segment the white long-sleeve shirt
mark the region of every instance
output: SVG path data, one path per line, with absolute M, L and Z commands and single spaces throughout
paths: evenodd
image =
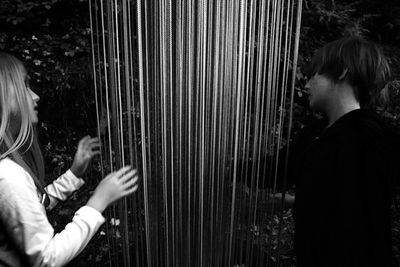
M 48 220 L 44 207 L 40 202 L 41 196 L 31 176 L 19 165 L 7 158 L 0 161 L 0 218 L 7 232 L 12 239 L 18 250 L 27 257 L 30 266 L 62 266 L 79 254 L 105 220 L 101 213 L 94 209 L 88 206 L 81 207 L 75 214 L 72 220 L 61 232 L 54 235 L 54 230 Z M 58 200 L 64 200 L 76 190 L 84 184 L 83 180 L 78 178 L 69 170 L 45 188 L 50 198 L 50 203 L 49 208 L 53 208 L 57 204 Z

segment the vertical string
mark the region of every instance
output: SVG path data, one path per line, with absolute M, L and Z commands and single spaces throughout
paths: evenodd
M 102 132 L 101 127 L 103 124 L 100 120 L 101 107 L 102 103 L 99 104 L 102 98 L 99 99 L 99 95 L 102 96 L 102 79 L 100 65 L 100 42 L 99 37 L 101 34 L 104 35 L 104 30 L 100 33 L 98 28 L 98 24 L 97 13 L 94 14 L 94 20 L 92 12 L 93 5 L 91 0 L 89 0 L 89 10 L 90 28 L 91 36 L 92 58 L 93 78 L 94 82 L 95 100 L 96 109 L 97 131 L 97 135 L 100 140 L 100 166 L 105 166 L 105 161 L 103 157 L 104 152 L 102 138 Z M 99 74 L 99 79 L 97 79 L 96 70 L 96 50 L 94 40 L 94 36 L 96 33 L 97 54 L 97 60 L 99 68 L 98 70 Z M 106 223 L 106 228 L 107 244 L 110 245 L 109 230 L 108 232 L 109 226 L 107 221 Z M 98 10 L 97 1 L 95 0 L 94 7 L 95 13 Z M 101 170 L 101 177 L 105 177 L 104 168 L 100 168 Z M 96 29 L 94 32 L 93 25 L 93 19 L 95 22 Z M 108 255 L 110 259 L 111 257 L 110 250 L 108 250 Z M 99 87 L 96 86 L 99 84 Z
M 191 192 L 192 184 L 192 143 L 192 107 L 191 103 L 192 99 L 192 84 L 191 80 L 192 74 L 192 67 L 191 63 L 193 59 L 192 54 L 193 50 L 192 41 L 192 5 L 192 1 L 189 0 L 187 3 L 187 11 L 188 17 L 186 21 L 187 32 L 186 45 L 187 43 L 186 62 L 187 75 L 185 85 L 187 89 L 187 98 L 186 103 L 188 106 L 188 116 L 186 121 L 187 125 L 187 158 L 188 156 L 187 165 L 188 167 L 187 172 L 188 176 L 187 189 L 187 214 L 188 218 L 187 225 L 187 229 L 186 233 L 187 237 L 186 251 L 187 257 L 187 266 L 192 266 L 192 259 L 193 257 L 191 253 L 192 242 L 192 196 Z
M 277 159 L 275 165 L 275 170 L 274 185 L 273 190 L 276 191 L 276 187 L 278 176 L 278 167 L 280 163 L 279 160 L 280 156 L 281 142 L 283 138 L 284 125 L 285 117 L 285 111 L 287 95 L 287 86 L 288 72 L 289 70 L 287 62 L 290 55 L 289 51 L 290 47 L 290 40 L 289 35 L 292 33 L 289 30 L 289 24 L 292 28 L 292 22 L 291 18 L 293 9 L 291 1 L 289 0 L 287 4 L 286 13 L 286 18 L 285 37 L 284 48 L 283 65 L 284 63 L 283 70 L 281 86 L 283 90 L 281 94 L 280 115 L 279 122 L 279 132 L 278 141 L 276 149 Z M 282 236 L 283 220 L 283 210 L 285 205 L 284 201 L 285 197 L 285 190 L 282 190 L 282 196 L 283 194 L 281 205 L 282 207 L 279 212 L 278 240 L 280 240 Z M 282 245 L 280 241 L 277 248 L 278 253 L 277 260 L 279 265 L 281 261 L 281 249 Z
M 151 63 L 149 43 L 149 29 L 152 27 L 147 25 L 148 9 L 152 8 L 147 6 L 147 1 L 140 1 L 136 3 L 136 30 L 137 42 L 132 42 L 137 44 L 137 63 L 139 71 L 139 89 L 140 123 L 140 136 L 141 154 L 142 165 L 143 181 L 143 199 L 138 194 L 137 200 L 139 201 L 138 222 L 138 227 L 142 228 L 140 235 L 140 245 L 141 249 L 142 265 L 152 266 L 154 263 L 157 267 L 157 258 L 153 260 L 154 247 L 152 247 L 152 239 L 150 234 L 152 229 L 157 230 L 157 219 L 151 216 L 151 211 L 149 203 L 152 201 L 151 189 L 152 185 L 155 181 L 152 171 L 152 150 L 157 154 L 158 146 L 156 145 L 152 146 L 153 141 L 150 128 L 151 124 L 149 117 L 156 112 L 151 110 L 151 106 L 149 103 L 149 97 L 152 86 L 150 82 L 149 67 Z M 144 220 L 142 215 L 141 215 L 144 208 Z
M 142 33 L 141 0 L 137 0 L 137 26 L 138 36 L 137 34 L 138 42 L 138 59 L 139 79 L 140 101 L 140 114 L 142 114 L 141 118 L 141 145 L 143 178 L 144 200 L 145 223 L 146 239 L 147 266 L 152 266 L 152 262 L 150 244 L 150 229 L 149 206 L 149 202 L 148 204 L 149 196 L 149 191 L 148 184 L 149 184 L 147 172 L 146 142 L 145 139 L 146 134 L 145 131 L 146 127 L 145 122 L 144 110 L 145 102 L 144 95 L 143 62 Z
M 284 180 L 284 184 L 283 188 L 286 189 L 287 173 L 288 159 L 290 147 L 290 142 L 293 120 L 293 115 L 294 95 L 297 70 L 298 56 L 299 49 L 300 29 L 301 22 L 302 16 L 302 0 L 298 0 L 297 4 L 296 25 L 295 36 L 294 41 L 294 45 L 292 69 L 291 84 L 289 89 L 290 91 L 290 98 L 289 117 L 288 124 L 289 124 L 287 132 L 287 138 L 288 142 L 286 147 L 285 156 Z
M 161 76 L 161 115 L 162 153 L 162 164 L 163 186 L 164 208 L 164 226 L 166 250 L 165 252 L 166 258 L 165 263 L 167 267 L 170 266 L 171 255 L 173 255 L 173 250 L 171 253 L 171 235 L 170 230 L 171 226 L 170 205 L 170 198 L 168 182 L 169 175 L 168 157 L 169 153 L 168 148 L 168 127 L 167 123 L 168 119 L 168 97 L 167 93 L 168 87 L 167 75 L 166 71 L 168 67 L 167 56 L 168 56 L 167 43 L 168 45 L 166 34 L 168 28 L 168 24 L 166 16 L 166 1 L 162 0 L 160 3 L 160 40 L 160 56 L 161 62 L 160 66 L 161 70 L 160 72 Z
M 151 259 L 155 266 L 159 266 L 159 262 L 166 262 L 164 249 L 165 245 L 163 236 L 164 232 L 163 211 L 163 198 L 162 187 L 157 184 L 163 181 L 160 155 L 161 147 L 160 138 L 161 140 L 160 121 L 161 117 L 160 100 L 161 93 L 159 89 L 161 82 L 160 77 L 161 69 L 159 68 L 161 59 L 160 56 L 160 37 L 157 31 L 152 29 L 159 29 L 160 25 L 160 21 L 156 19 L 152 20 L 148 19 L 154 15 L 158 19 L 160 12 L 159 6 L 157 2 L 152 2 L 144 1 L 144 10 L 146 25 L 145 31 L 146 49 L 146 62 L 148 62 L 146 69 L 146 75 L 149 92 L 147 96 L 148 114 L 147 118 L 149 123 L 148 130 L 150 138 L 150 143 L 154 143 L 153 148 L 149 153 L 153 152 L 147 161 L 149 173 L 151 192 L 153 195 L 153 199 L 147 199 L 148 203 L 152 203 L 152 209 L 151 216 L 148 220 L 153 223 L 154 227 L 152 233 L 147 242 L 151 242 L 151 246 L 148 245 L 152 251 L 156 250 L 159 255 L 156 260 Z M 152 33 L 148 34 L 149 30 Z M 150 17 L 148 14 L 152 14 Z
M 248 55 L 248 62 L 246 72 L 246 86 L 245 84 L 246 91 L 245 102 L 244 127 L 244 133 L 243 152 L 241 160 L 240 168 L 241 179 L 241 184 L 245 183 L 247 182 L 246 178 L 248 173 L 248 162 L 249 154 L 251 138 L 251 120 L 253 97 L 252 92 L 253 84 L 255 49 L 255 43 L 256 13 L 256 5 L 257 1 L 253 0 L 250 4 L 249 19 L 250 25 L 249 29 L 248 44 L 247 43 L 248 49 L 247 53 Z M 240 245 L 238 249 L 238 262 L 242 264 L 244 256 L 245 256 L 243 252 L 247 233 L 247 230 L 242 227 L 241 232 L 240 241 Z M 247 213 L 245 208 L 246 204 L 246 192 L 242 188 L 239 200 L 241 204 L 240 208 L 238 212 L 240 214 Z M 239 223 L 243 225 L 243 217 L 239 217 Z
M 200 99 L 199 103 L 200 109 L 199 108 L 200 126 L 199 131 L 200 135 L 199 156 L 199 179 L 200 183 L 199 188 L 200 215 L 199 213 L 200 223 L 200 227 L 199 231 L 200 235 L 199 239 L 200 241 L 200 266 L 203 266 L 204 262 L 204 250 L 205 246 L 204 242 L 205 206 L 205 172 L 204 174 L 205 166 L 205 96 L 206 92 L 205 83 L 206 52 L 207 30 L 207 21 L 206 17 L 207 13 L 207 3 L 203 0 L 199 0 L 200 8 L 199 13 L 200 17 L 200 21 L 199 25 L 200 29 L 199 48 L 200 52 L 199 56 L 200 58 L 199 83 Z
M 214 32 L 211 29 L 215 29 L 212 40 L 210 40 L 212 47 L 210 47 L 210 64 L 208 67 L 209 71 L 209 76 L 211 77 L 209 85 L 211 89 L 211 129 L 210 152 L 209 171 L 210 181 L 209 185 L 211 209 L 210 210 L 210 230 L 208 238 L 210 241 L 211 245 L 209 249 L 211 256 L 210 261 L 207 265 L 215 264 L 219 250 L 219 246 L 218 239 L 215 238 L 218 217 L 217 208 L 218 195 L 216 194 L 218 186 L 218 181 L 216 173 L 217 171 L 215 161 L 218 157 L 216 153 L 217 139 L 218 134 L 217 129 L 217 116 L 219 99 L 218 94 L 219 68 L 219 55 L 218 51 L 220 44 L 220 11 L 221 6 L 219 1 L 214 3 L 214 10 L 212 16 L 212 23 L 210 32 Z
M 226 65 L 226 52 L 227 48 L 226 44 L 227 28 L 226 29 L 228 14 L 228 5 L 227 1 L 222 1 L 220 9 L 221 18 L 220 22 L 221 28 L 220 39 L 218 48 L 219 52 L 219 59 L 218 72 L 220 78 L 217 83 L 218 98 L 220 99 L 220 103 L 217 116 L 218 121 L 217 136 L 217 150 L 216 152 L 218 156 L 216 169 L 217 171 L 217 208 L 216 212 L 217 216 L 217 232 L 220 233 L 224 232 L 224 228 L 226 220 L 225 218 L 227 213 L 224 208 L 225 202 L 225 190 L 224 186 L 226 182 L 225 177 L 225 157 L 222 155 L 226 155 L 225 151 L 226 137 L 224 129 L 225 129 L 226 120 L 224 115 L 227 102 L 225 96 L 225 89 L 226 81 L 225 83 Z M 216 261 L 216 266 L 223 266 L 223 262 L 225 261 L 225 249 L 226 247 L 225 236 L 220 234 L 217 239 L 218 245 L 218 255 Z
M 173 6 L 172 2 L 168 1 L 167 7 L 168 17 L 167 19 L 168 23 L 168 64 L 167 68 L 168 72 L 169 84 L 168 88 L 169 90 L 169 124 L 170 129 L 169 133 L 170 139 L 170 154 L 169 158 L 171 171 L 170 170 L 171 190 L 171 237 L 172 247 L 172 265 L 177 266 L 178 255 L 177 254 L 177 231 L 177 218 L 176 220 L 177 212 L 176 204 L 177 194 L 177 180 L 175 168 L 176 164 L 175 133 L 176 132 L 175 125 L 176 114 L 175 110 L 175 102 L 176 98 L 175 89 L 176 91 L 175 85 L 176 79 L 175 81 L 174 71 L 173 71 L 178 64 L 173 64 L 175 63 L 175 59 L 173 51 L 174 40 L 173 37 L 176 31 L 173 31 L 173 26 L 175 26 L 173 22 Z
M 229 72 L 230 74 L 231 54 L 232 48 L 229 37 L 232 35 L 231 27 L 232 9 L 232 1 L 226 1 L 225 9 L 226 8 L 225 14 L 224 27 L 225 30 L 223 43 L 224 42 L 223 56 L 225 60 L 223 67 L 223 82 L 221 86 L 221 97 L 227 101 L 223 101 L 223 107 L 221 111 L 222 122 L 221 133 L 221 141 L 222 145 L 221 150 L 221 158 L 220 162 L 221 174 L 221 204 L 220 208 L 223 213 L 220 218 L 220 231 L 224 232 L 229 221 L 229 211 L 225 211 L 227 203 L 225 202 L 227 197 L 229 196 L 225 186 L 227 182 L 228 172 L 225 167 L 230 157 L 228 147 L 229 138 L 230 133 L 229 128 L 231 105 L 231 97 L 230 92 L 231 88 Z M 223 261 L 224 265 L 227 265 L 229 255 L 225 252 L 229 251 L 229 237 L 227 241 L 225 236 L 221 237 L 221 242 L 224 242 Z
M 105 23 L 104 18 L 106 13 L 108 22 L 109 18 L 110 10 L 107 4 L 107 11 L 105 14 L 104 9 L 103 2 L 104 1 L 100 0 L 101 20 L 102 33 L 103 55 L 104 79 L 106 98 L 105 103 L 106 101 L 106 108 L 107 134 L 108 138 L 107 142 L 108 146 L 108 153 L 109 171 L 114 171 L 112 145 L 112 140 L 110 116 L 109 95 L 109 83 L 107 65 L 108 67 L 107 54 L 106 44 Z M 116 239 L 114 237 L 112 240 L 112 251 L 115 252 L 117 247 Z M 116 218 L 116 214 L 115 207 L 112 207 L 110 214 L 112 218 Z M 115 261 L 116 255 L 112 253 L 112 261 Z M 110 46 L 110 42 L 108 42 L 109 48 Z M 111 235 L 114 235 L 113 231 Z
M 253 230 L 255 234 L 259 230 L 255 221 L 255 212 L 257 203 L 254 201 L 255 195 L 258 191 L 258 178 L 260 162 L 260 141 L 263 135 L 262 132 L 264 120 L 264 107 L 268 105 L 269 100 L 268 95 L 270 91 L 270 86 L 263 88 L 264 63 L 268 61 L 264 58 L 265 52 L 264 53 L 265 40 L 268 40 L 268 33 L 264 32 L 270 28 L 265 26 L 265 22 L 268 26 L 269 5 L 269 0 L 266 5 L 265 1 L 261 1 L 258 15 L 259 19 L 258 18 L 257 53 L 257 58 L 255 63 L 256 73 L 255 83 L 254 87 L 255 91 L 254 96 L 255 96 L 254 117 L 254 126 L 251 153 L 253 159 L 251 169 L 251 181 L 249 197 L 247 227 L 248 231 Z M 246 265 L 251 263 L 253 248 L 253 233 L 250 235 L 248 234 L 246 250 Z M 265 13 L 265 9 L 267 9 L 267 17 Z
M 144 171 L 140 167 L 138 160 L 138 152 L 136 147 L 137 141 L 136 111 L 136 101 L 135 96 L 136 86 L 135 82 L 136 78 L 134 73 L 133 66 L 134 45 L 131 38 L 129 38 L 130 34 L 135 34 L 132 28 L 131 9 L 130 1 L 124 0 L 123 3 L 123 12 L 124 28 L 124 38 L 125 54 L 125 58 L 124 58 L 126 67 L 125 72 L 126 91 L 127 93 L 126 98 L 128 114 L 128 127 L 129 149 L 130 164 L 135 167 L 140 174 Z M 131 197 L 132 221 L 132 230 L 134 238 L 135 262 L 137 266 L 139 266 L 142 258 L 138 249 L 143 246 L 142 238 L 139 239 L 140 218 L 138 218 L 140 204 L 139 206 L 140 197 L 139 196 L 143 191 L 139 189 L 135 195 Z
M 124 110 L 122 99 L 122 94 L 121 71 L 121 67 L 127 68 L 128 61 L 126 59 L 124 66 L 121 66 L 121 60 L 120 37 L 119 35 L 120 31 L 119 26 L 120 24 L 118 11 L 121 6 L 118 5 L 118 0 L 114 0 L 114 5 L 115 45 L 116 58 L 113 59 L 116 65 L 116 104 L 118 123 L 118 132 L 118 140 L 120 155 L 120 166 L 125 166 L 125 155 L 124 126 L 123 122 L 124 114 L 123 110 Z M 128 218 L 127 199 L 123 198 L 121 202 L 121 207 L 119 217 L 121 218 L 123 233 L 121 237 L 123 242 L 122 246 L 124 266 L 130 266 L 129 234 L 128 225 Z M 126 29 L 128 24 L 123 24 L 123 28 Z M 126 13 L 126 7 L 122 8 Z M 128 109 L 128 113 L 130 112 Z
M 234 163 L 233 168 L 233 183 L 231 207 L 230 238 L 229 243 L 228 262 L 228 266 L 231 266 L 232 253 L 233 245 L 233 240 L 234 236 L 233 233 L 234 229 L 235 207 L 236 194 L 237 166 L 237 159 L 239 151 L 239 135 L 241 123 L 241 111 L 242 103 L 241 105 L 242 95 L 242 87 L 241 89 L 242 81 L 242 75 L 238 75 L 237 86 L 236 116 L 235 129 L 234 155 L 233 156 Z M 244 26 L 246 19 L 246 14 L 247 10 L 246 5 L 244 0 L 240 1 L 240 20 L 239 43 L 239 56 L 238 69 L 242 72 L 243 62 L 244 39 L 245 37 L 244 30 Z
M 184 117 L 183 108 L 183 86 L 182 82 L 184 74 L 183 73 L 183 65 L 184 61 L 182 52 L 183 48 L 183 36 L 182 32 L 184 31 L 183 27 L 184 25 L 182 17 L 182 7 L 183 3 L 179 0 L 176 2 L 176 21 L 174 25 L 177 31 L 176 38 L 176 48 L 175 52 L 177 64 L 176 63 L 175 79 L 177 86 L 177 91 L 176 95 L 177 99 L 176 104 L 176 115 L 177 119 L 175 123 L 176 125 L 176 139 L 175 150 L 177 153 L 176 159 L 174 163 L 176 170 L 175 174 L 177 179 L 177 196 L 175 200 L 177 203 L 177 209 L 176 214 L 177 216 L 176 239 L 177 244 L 176 249 L 177 265 L 180 266 L 184 265 L 185 259 L 184 254 L 178 252 L 182 251 L 183 237 L 182 233 L 183 231 L 183 207 L 182 168 L 184 165 L 179 163 L 182 163 L 184 158 L 183 155 L 183 115 Z
M 246 65 L 247 37 L 248 31 L 247 27 L 248 17 L 248 1 L 244 1 L 237 7 L 237 11 L 240 18 L 239 31 L 238 56 L 237 63 L 237 69 L 235 73 L 237 73 L 237 82 L 236 84 L 237 90 L 242 92 L 238 96 L 240 102 L 239 125 L 238 138 L 237 136 L 238 143 L 237 152 L 233 159 L 234 161 L 233 167 L 234 173 L 234 179 L 243 181 L 239 167 L 240 159 L 243 158 L 246 131 L 247 123 L 246 119 L 247 113 L 247 107 L 248 91 L 246 87 L 247 81 L 246 75 L 247 71 Z M 235 203 L 232 204 L 235 206 L 235 212 L 232 216 L 235 222 L 233 233 L 233 238 L 234 242 L 233 251 L 237 252 L 242 246 L 239 224 L 240 214 L 242 205 L 241 204 L 241 191 L 235 188 Z M 233 260 L 237 259 L 238 257 L 233 256 Z M 240 255 L 240 252 L 233 255 Z M 243 93 L 245 97 L 242 97 Z
M 200 194 L 199 196 L 200 188 L 200 181 L 201 177 L 199 175 L 200 161 L 199 157 L 200 135 L 199 137 L 200 127 L 200 110 L 201 105 L 200 101 L 201 91 L 200 83 L 201 79 L 201 35 L 202 37 L 201 21 L 202 1 L 195 1 L 193 6 L 194 10 L 194 27 L 195 31 L 194 42 L 194 61 L 197 63 L 192 67 L 195 74 L 193 78 L 194 85 L 191 105 L 193 105 L 193 121 L 194 119 L 193 128 L 193 137 L 192 135 L 194 161 L 193 164 L 193 173 L 194 177 L 192 187 L 193 185 L 193 232 L 194 230 L 193 239 L 193 248 L 197 249 L 193 252 L 195 261 L 195 266 L 200 266 L 201 254 L 201 232 L 200 230 L 201 224 L 199 215 L 201 211 Z

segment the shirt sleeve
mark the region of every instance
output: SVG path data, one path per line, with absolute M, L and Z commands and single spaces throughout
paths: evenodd
M 50 210 L 57 205 L 59 201 L 65 201 L 73 192 L 77 190 L 85 183 L 84 180 L 77 177 L 73 174 L 71 170 L 69 170 L 55 180 L 50 184 L 46 186 L 45 190 L 50 198 L 50 203 L 47 209 Z
M 72 220 L 61 232 L 54 235 L 54 230 L 50 224 L 47 217 L 43 206 L 39 201 L 37 190 L 31 177 L 24 170 L 16 168 L 9 168 L 5 171 L 2 171 L 0 175 L 0 218 L 4 223 L 5 229 L 9 234 L 16 246 L 25 256 L 30 266 L 62 266 L 68 262 L 81 252 L 98 229 L 104 222 L 104 217 L 96 210 L 87 206 L 81 207 L 75 214 Z

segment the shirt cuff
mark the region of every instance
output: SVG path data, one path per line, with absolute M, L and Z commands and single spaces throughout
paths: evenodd
M 65 177 L 66 175 L 73 183 L 76 189 L 80 188 L 84 183 L 85 185 L 85 181 L 83 179 L 76 176 L 75 175 L 69 168 L 65 173 Z
M 85 217 L 88 222 L 92 225 L 98 225 L 98 226 L 104 223 L 105 221 L 105 219 L 103 215 L 97 210 L 89 206 L 83 206 L 76 212 L 76 216 L 77 215 Z

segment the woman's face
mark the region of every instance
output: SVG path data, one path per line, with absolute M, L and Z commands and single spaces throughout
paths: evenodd
M 28 91 L 28 95 L 29 109 L 31 117 L 31 122 L 33 123 L 37 123 L 38 121 L 38 113 L 37 108 L 38 104 L 37 104 L 40 99 L 40 97 L 28 87 L 27 86 Z
M 37 104 L 40 99 L 40 98 L 36 93 L 31 90 L 29 81 L 30 79 L 29 75 L 26 75 L 25 80 L 25 85 L 27 89 L 27 94 L 28 92 L 27 99 L 29 104 L 29 110 L 31 121 L 34 124 L 38 122 L 38 113 L 37 108 L 38 104 Z
M 38 122 L 38 113 L 37 108 L 38 104 L 37 104 L 40 99 L 40 97 L 30 89 L 29 84 L 29 77 L 25 79 L 25 85 L 27 90 L 25 91 L 27 95 L 26 94 L 27 104 L 28 104 L 27 108 L 31 122 L 32 123 L 34 124 Z M 16 90 L 11 90 L 12 94 L 10 102 L 11 110 L 12 113 L 16 115 L 20 112 L 19 107 L 17 103 L 17 97 L 15 94 Z

